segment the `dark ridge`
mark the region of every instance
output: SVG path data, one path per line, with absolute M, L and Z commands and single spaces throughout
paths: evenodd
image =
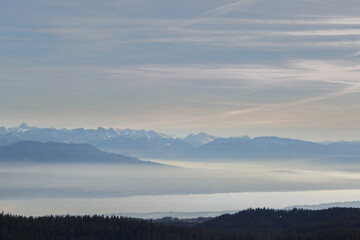
M 130 164 L 161 165 L 159 164 L 141 160 L 119 154 L 108 153 L 100 150 L 88 144 L 71 144 L 50 142 L 44 143 L 32 141 L 24 141 L 9 145 L 0 147 L 0 162 L 30 162 L 53 163 L 113 163 Z
M 359 142 L 348 142 L 344 143 L 340 142 L 325 144 L 286 138 L 272 137 L 259 137 L 255 138 L 218 138 L 211 142 L 183 153 L 181 157 L 189 158 L 212 159 L 239 159 L 243 158 L 264 159 L 275 159 L 298 158 L 304 158 L 308 159 L 319 158 L 323 158 L 330 159 L 339 157 L 348 159 L 353 158 L 357 161 L 360 154 L 360 146 Z
M 271 240 L 282 239 L 302 239 L 313 240 L 332 239 L 351 240 L 360 239 L 360 208 L 332 208 L 324 210 L 306 210 L 302 209 L 282 210 L 260 209 L 250 209 L 242 211 L 232 215 L 228 214 L 223 215 L 203 223 L 196 225 L 203 229 L 208 229 L 230 233 L 235 233 L 239 235 L 255 237 L 253 239 L 267 239 Z
M 63 240 L 67 239 L 80 240 L 84 239 L 125 240 L 169 240 L 193 240 L 284 240 L 360 240 L 360 209 L 354 208 L 333 208 L 325 210 L 306 210 L 294 209 L 289 211 L 283 210 L 257 209 L 249 209 L 232 215 L 226 214 L 205 222 L 198 224 L 194 221 L 192 227 L 183 227 L 191 225 L 188 219 L 180 220 L 175 224 L 165 219 L 156 221 L 135 219 L 111 216 L 65 216 L 25 217 L 0 213 L 0 239 L 12 240 L 19 239 L 23 240 L 34 239 L 40 240 L 47 239 L 56 239 Z
M 236 239 L 235 237 L 225 233 L 220 233 L 213 231 L 194 228 L 169 226 L 144 220 L 140 220 L 118 217 L 88 216 L 48 216 L 35 218 L 9 215 L 5 214 L 0 214 L 0 239 L 13 240 L 47 240 L 51 239 L 58 240 L 150 240 L 184 240 L 188 239 L 205 240 L 227 240 Z

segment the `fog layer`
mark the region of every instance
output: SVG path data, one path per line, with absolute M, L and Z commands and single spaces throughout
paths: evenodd
M 163 161 L 158 162 L 180 166 L 176 168 L 167 168 L 131 166 L 104 164 L 43 164 L 9 165 L 2 164 L 0 168 L 0 199 L 62 198 L 96 198 L 121 197 L 143 195 L 196 194 L 241 192 L 305 191 L 316 190 L 360 189 L 360 175 L 359 166 L 352 164 L 343 164 L 321 165 L 307 162 L 297 161 L 285 162 L 287 161 L 266 163 L 262 162 L 221 163 Z

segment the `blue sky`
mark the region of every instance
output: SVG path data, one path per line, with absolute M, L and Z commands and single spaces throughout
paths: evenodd
M 14 1 L 2 0 L 0 6 L 0 125 L 15 126 L 22 122 L 43 127 L 94 128 L 98 126 L 157 130 L 180 135 L 201 131 L 223 136 L 243 135 L 247 134 L 251 136 L 270 135 L 316 140 L 360 139 L 360 16 L 360 2 L 353 0 L 250 0 L 236 1 L 224 0 L 174 1 L 156 0 L 52 1 L 38 0 Z

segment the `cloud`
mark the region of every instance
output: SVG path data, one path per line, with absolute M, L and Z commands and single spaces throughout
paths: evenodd
M 317 30 L 299 31 L 279 32 L 274 32 L 274 34 L 279 34 L 295 36 L 355 36 L 360 35 L 360 30 L 358 29 L 330 29 L 326 30 Z
M 357 52 L 350 56 L 351 57 L 353 57 L 360 56 L 360 51 L 358 52 Z
M 38 52 L 43 47 L 62 50 L 67 48 L 69 56 L 81 57 L 92 52 L 97 57 L 117 51 L 135 50 L 146 45 L 146 50 L 152 55 L 162 54 L 169 58 L 177 53 L 181 54 L 185 49 L 193 48 L 197 51 L 207 48 L 211 52 L 213 47 L 219 50 L 236 49 L 250 49 L 254 51 L 268 51 L 276 53 L 280 51 L 295 52 L 291 55 L 299 54 L 299 50 L 308 49 L 319 51 L 344 51 L 343 56 L 349 55 L 346 51 L 360 46 L 359 35 L 360 18 L 338 16 L 328 17 L 314 16 L 278 19 L 274 18 L 226 18 L 215 16 L 202 16 L 194 18 L 178 19 L 146 19 L 118 17 L 71 17 L 55 18 L 48 22 L 40 23 L 33 28 L 19 27 L 13 27 L 1 28 L 0 31 L 9 35 L 3 42 L 3 49 L 19 48 L 25 44 L 20 40 L 29 38 Z M 171 49 L 177 52 L 166 55 L 166 51 L 158 52 L 154 50 L 159 43 L 166 46 L 173 45 Z M 240 1 L 220 7 L 235 9 L 231 4 L 239 5 L 251 3 L 247 1 Z M 139 63 L 142 56 L 137 56 Z M 10 40 L 16 36 L 15 42 Z M 302 56 L 296 56 L 301 58 L 306 56 Z
M 257 1 L 258 0 L 240 0 L 242 1 L 237 1 L 232 3 L 223 5 L 215 8 L 209 11 L 202 15 L 203 16 L 221 16 L 231 12 L 235 11 L 239 8 Z
M 359 36 L 360 32 L 357 28 L 360 24 L 360 19 L 338 17 L 326 18 L 282 19 L 228 19 L 213 17 L 202 17 L 193 19 L 152 19 L 84 18 L 76 18 L 62 19 L 50 26 L 34 29 L 34 33 L 54 35 L 66 39 L 66 43 L 78 48 L 91 47 L 95 49 L 116 49 L 130 45 L 155 44 L 190 44 L 196 46 L 212 46 L 236 48 L 263 48 L 271 51 L 275 49 L 295 50 L 303 48 L 308 49 L 347 49 L 360 46 L 360 41 L 354 37 Z M 351 29 L 341 25 L 345 23 L 355 24 Z M 82 44 L 77 44 L 80 40 Z
M 303 59 L 267 64 L 195 64 L 167 65 L 161 64 L 122 66 L 61 66 L 49 67 L 43 66 L 11 69 L 1 66 L 2 76 L 12 81 L 0 81 L 2 109 L 10 116 L 19 109 L 24 116 L 30 111 L 35 117 L 49 120 L 55 117 L 54 121 L 67 121 L 69 114 L 80 123 L 86 118 L 89 124 L 94 121 L 99 124 L 104 117 L 112 126 L 155 129 L 245 128 L 276 128 L 328 125 L 335 124 L 336 128 L 355 126 L 356 119 L 360 118 L 356 96 L 360 96 L 360 81 L 358 77 L 360 65 L 352 61 L 318 61 Z M 354 102 L 349 102 L 348 97 L 354 98 Z M 11 102 L 11 106 L 4 105 L 5 102 Z
M 0 81 L 10 86 L 16 86 L 19 84 L 28 84 L 28 87 L 35 83 L 50 87 L 57 83 L 61 79 L 59 86 L 68 82 L 74 85 L 82 86 L 86 89 L 99 83 L 105 88 L 109 86 L 120 87 L 139 87 L 143 84 L 144 87 L 160 85 L 165 86 L 171 86 L 178 84 L 185 87 L 196 86 L 207 88 L 222 88 L 224 91 L 236 89 L 241 90 L 274 88 L 279 87 L 295 87 L 302 84 L 317 83 L 331 84 L 335 86 L 349 87 L 356 86 L 360 83 L 358 76 L 360 69 L 360 64 L 352 61 L 325 60 L 298 59 L 300 60 L 289 60 L 272 63 L 234 64 L 147 64 L 123 66 L 124 65 L 112 66 L 87 65 L 79 66 L 39 66 L 16 68 L 18 67 L 0 67 L 2 74 L 13 81 Z M 26 76 L 32 76 L 31 81 L 27 80 Z
M 7 24 L 1 27 L 0 62 L 0 104 L 5 116 L 19 116 L 31 112 L 35 119 L 49 119 L 49 113 L 58 114 L 53 120 L 58 120 L 60 115 L 85 122 L 85 118 L 103 122 L 104 118 L 135 126 L 168 126 L 168 128 L 199 127 L 203 126 L 216 127 L 224 125 L 229 127 L 254 126 L 279 126 L 298 123 L 319 126 L 322 121 L 334 127 L 357 126 L 353 123 L 359 120 L 359 110 L 353 102 L 359 102 L 359 75 L 360 19 L 357 15 L 358 4 L 354 1 L 322 1 L 321 6 L 313 1 L 261 1 L 256 0 L 228 1 L 211 0 L 196 2 L 194 8 L 186 1 L 173 5 L 169 2 L 157 9 L 161 2 L 125 1 L 109 1 L 105 4 L 92 2 L 85 5 L 66 1 L 54 4 L 36 0 L 31 2 L 44 7 L 40 9 L 27 8 L 33 4 L 25 3 L 12 14 L 0 16 L 0 20 Z M 314 120 L 304 120 L 307 114 L 313 116 Z M 330 114 L 339 114 L 331 119 Z M 12 107 L 7 107 L 5 103 L 11 103 Z M 21 19 L 12 16 L 25 16 Z M 10 2 L 5 6 L 13 6 Z

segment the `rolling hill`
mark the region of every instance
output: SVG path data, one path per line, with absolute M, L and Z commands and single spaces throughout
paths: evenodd
M 152 162 L 146 161 L 142 161 L 138 159 L 125 156 L 120 154 L 108 153 L 100 150 L 88 144 L 72 144 L 48 142 L 44 143 L 32 141 L 23 141 L 9 145 L 0 147 L 0 162 L 27 162 L 50 163 L 110 163 L 134 165 L 162 165 Z

